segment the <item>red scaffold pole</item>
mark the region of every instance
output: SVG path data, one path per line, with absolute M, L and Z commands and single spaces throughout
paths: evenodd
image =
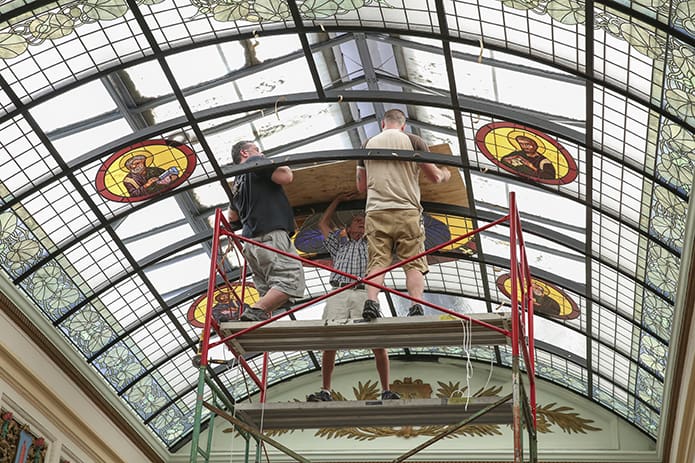
M 520 330 L 518 279 L 517 254 L 516 245 L 517 230 L 516 213 L 515 195 L 512 191 L 509 198 L 510 208 L 509 222 L 510 230 L 510 267 L 512 330 L 512 393 L 513 397 L 512 416 L 513 421 L 512 425 L 513 431 L 514 454 L 513 463 L 522 463 L 521 432 L 521 414 L 520 403 L 521 399 L 520 384 L 520 377 L 519 344 Z
M 533 426 L 535 429 L 537 424 L 536 407 L 535 361 L 534 325 L 533 320 L 534 313 L 532 280 L 529 269 L 522 229 L 518 208 L 514 219 L 517 225 L 516 230 L 518 238 L 520 257 L 520 261 L 521 281 L 524 286 L 524 296 L 522 300 L 523 308 L 526 316 L 525 320 L 526 338 L 525 348 L 523 352 L 529 381 L 529 398 L 531 411 L 533 419 Z
M 262 380 L 262 386 L 258 386 L 261 388 L 260 395 L 260 402 L 265 404 L 266 398 L 267 389 L 268 367 L 268 352 L 264 352 L 263 355 Z
M 215 221 L 211 253 L 212 264 L 210 268 L 208 284 L 204 326 L 203 331 L 200 362 L 201 367 L 206 367 L 208 364 L 209 338 L 211 327 L 213 298 L 215 289 L 216 275 L 218 271 L 217 264 L 219 244 L 220 234 L 219 234 L 221 218 L 221 209 L 216 209 L 215 217 Z
M 213 296 L 216 278 L 219 241 L 219 235 L 221 216 L 221 210 L 217 209 L 215 215 L 215 221 L 213 237 L 213 243 L 211 251 L 211 264 L 208 283 L 205 319 L 202 337 L 201 345 L 198 383 L 196 393 L 196 401 L 191 446 L 190 461 L 193 462 L 197 461 L 199 446 L 199 440 L 201 428 L 203 398 L 205 383 L 205 373 L 208 363 L 209 340 L 212 316 L 211 316 Z

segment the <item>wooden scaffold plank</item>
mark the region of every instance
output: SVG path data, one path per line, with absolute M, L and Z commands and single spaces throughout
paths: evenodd
M 449 399 L 438 398 L 424 399 L 348 401 L 310 402 L 238 403 L 235 408 L 235 416 L 256 428 L 269 429 L 308 429 L 342 427 L 386 426 L 400 426 L 451 425 L 476 414 L 500 401 L 500 397 L 472 397 L 467 401 L 466 397 Z M 509 400 L 472 420 L 469 424 L 510 424 L 512 420 L 512 402 Z
M 255 352 L 275 352 L 305 350 L 325 350 L 418 347 L 431 347 L 461 345 L 469 336 L 471 345 L 500 345 L 508 343 L 508 337 L 501 333 L 480 325 L 446 315 L 434 315 L 415 317 L 396 317 L 380 318 L 369 322 L 362 320 L 278 320 L 229 340 L 229 346 L 240 354 Z M 479 313 L 466 315 L 506 331 L 510 325 L 509 315 L 505 313 Z M 220 325 L 222 335 L 226 337 L 255 325 L 255 322 L 227 322 Z

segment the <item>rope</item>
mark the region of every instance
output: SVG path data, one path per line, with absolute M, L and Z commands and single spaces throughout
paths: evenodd
M 462 330 L 463 334 L 462 347 L 466 354 L 466 403 L 465 408 L 466 412 L 471 397 L 470 388 L 470 380 L 472 376 L 472 365 L 470 359 L 470 351 L 472 343 L 472 323 L 470 319 L 466 320 L 461 318 Z
M 488 386 L 491 380 L 492 375 L 494 368 L 494 348 L 490 347 L 489 346 L 490 354 L 490 368 L 489 373 L 487 379 L 483 388 L 483 390 L 487 389 Z M 494 310 L 493 308 L 493 312 L 496 312 L 500 310 L 505 304 L 503 300 Z
M 488 376 L 485 384 L 483 388 L 484 391 L 488 386 L 491 379 L 494 366 L 494 348 L 490 347 L 489 348 L 491 353 L 490 356 L 490 368 Z
M 470 359 L 470 351 L 472 344 L 472 321 L 469 319 L 465 319 L 461 318 L 460 320 L 462 328 L 462 348 L 465 353 L 466 360 L 465 364 L 466 368 L 466 385 L 465 389 L 466 399 L 465 410 L 467 411 L 471 395 L 470 392 L 470 380 L 472 376 L 472 365 Z M 452 396 L 457 392 L 464 396 L 464 391 L 460 388 L 452 392 Z

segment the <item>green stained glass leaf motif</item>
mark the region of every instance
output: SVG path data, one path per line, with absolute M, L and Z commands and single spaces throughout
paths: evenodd
M 74 30 L 74 22 L 71 17 L 63 14 L 48 13 L 38 17 L 29 23 L 29 31 L 34 38 L 41 41 L 46 39 L 55 40 L 71 34 Z
M 144 371 L 144 369 L 136 355 L 135 356 L 125 344 L 119 343 L 107 351 L 95 360 L 94 365 L 104 376 L 109 383 L 115 388 L 119 390 L 129 383 Z
M 246 2 L 236 2 L 232 3 L 222 3 L 215 5 L 212 9 L 212 13 L 215 20 L 222 22 L 230 22 L 245 19 L 249 19 L 249 15 L 250 11 L 249 6 Z
M 83 295 L 59 265 L 53 263 L 49 263 L 38 269 L 26 282 L 25 288 L 43 310 L 53 319 L 57 319 L 83 299 Z
M 291 14 L 288 6 L 285 0 L 256 0 L 253 4 L 253 9 L 260 21 L 272 21 L 283 20 L 291 18 Z
M 652 210 L 651 233 L 680 252 L 683 246 L 683 239 L 685 235 L 687 204 L 682 200 L 668 190 L 659 186 L 655 186 L 654 193 Z
M 671 54 L 671 62 L 673 66 L 678 72 L 681 77 L 690 81 L 690 86 L 695 86 L 695 67 L 695 52 L 693 49 L 683 45 L 673 47 Z
M 7 212 L 0 214 L 0 243 L 11 239 L 15 232 L 18 228 L 18 219 L 14 214 Z
M 370 0 L 305 0 L 299 7 L 301 16 L 312 19 L 324 18 L 347 13 L 358 9 L 370 3 L 381 3 L 386 6 L 389 4 L 379 1 L 373 2 Z
M 339 10 L 339 6 L 335 0 L 306 0 L 301 5 L 299 9 L 302 16 L 311 19 L 313 19 L 330 16 L 337 14 Z
M 18 241 L 12 245 L 6 255 L 7 259 L 14 263 L 20 263 L 31 260 L 39 254 L 41 248 L 35 240 L 27 239 Z
M 587 389 L 586 383 L 583 379 L 576 377 L 556 368 L 556 367 L 544 364 L 545 363 L 537 362 L 536 375 L 549 380 L 566 386 L 582 393 L 586 393 Z
M 373 2 L 372 0 L 334 0 L 338 7 L 341 12 L 345 12 L 355 10 Z M 376 0 L 376 3 L 382 3 L 382 0 Z M 385 2 L 383 2 L 385 5 L 389 5 Z
M 633 416 L 633 409 L 626 403 L 622 394 L 614 394 L 613 391 L 606 390 L 596 386 L 594 388 L 594 399 L 623 416 L 631 420 Z
M 695 35 L 695 0 L 681 1 L 675 9 L 675 14 L 676 20 L 682 24 L 683 28 L 687 30 L 691 35 Z
M 655 377 L 644 370 L 640 368 L 637 373 L 637 378 L 635 390 L 638 398 L 651 405 L 658 410 L 660 410 L 660 406 L 663 398 L 663 383 L 655 378 Z
M 640 337 L 639 358 L 640 363 L 646 367 L 655 374 L 662 380 L 663 380 L 665 374 L 668 355 L 668 348 L 660 341 L 647 333 L 643 332 Z
M 157 382 L 151 377 L 146 377 L 133 386 L 125 396 L 129 402 L 138 412 L 143 418 L 147 418 L 162 407 L 167 402 L 168 398 Z
M 674 315 L 673 306 L 668 303 L 650 291 L 646 290 L 644 292 L 642 314 L 642 324 L 654 334 L 666 340 L 670 339 L 673 315 Z
M 51 297 L 54 292 L 59 288 L 62 271 L 56 264 L 50 264 L 42 267 L 37 270 L 32 278 L 33 288 L 32 295 L 39 300 L 45 300 Z
M 658 59 L 663 57 L 665 53 L 665 43 L 657 37 L 655 33 L 646 29 L 640 25 L 625 22 L 620 27 L 623 38 L 629 43 L 638 51 L 648 57 L 654 59 Z
M 15 276 L 21 275 L 35 264 L 46 255 L 46 251 L 21 221 L 11 212 L 7 212 L 0 215 L 0 264 L 10 275 Z
M 570 25 L 583 24 L 585 21 L 584 4 L 579 2 L 571 0 L 555 0 L 548 3 L 547 10 L 548 14 L 554 19 L 564 24 Z
M 669 299 L 674 300 L 676 291 L 680 267 L 679 259 L 662 247 L 655 243 L 651 243 L 648 250 L 647 261 L 646 281 L 650 286 Z
M 667 122 L 663 124 L 660 134 L 657 167 L 657 171 L 660 176 L 670 184 L 674 186 L 686 194 L 690 192 L 693 180 L 693 172 L 695 172 L 695 137 L 687 130 L 676 124 Z
M 502 0 L 503 4 L 508 7 L 519 10 L 530 10 L 536 8 L 540 4 L 539 0 Z
M 656 435 L 658 430 L 659 417 L 653 410 L 637 401 L 635 405 L 635 424 L 647 432 L 652 435 Z
M 53 295 L 48 303 L 50 307 L 54 309 L 58 309 L 70 306 L 79 300 L 80 294 L 78 290 L 74 286 L 70 285 L 71 286 L 61 286 L 57 288 Z
M 667 107 L 672 108 L 675 113 L 687 121 L 695 124 L 695 95 L 689 92 L 679 89 L 670 89 L 665 92 Z
M 621 25 L 623 21 L 622 18 L 619 19 L 603 11 L 597 11 L 595 23 L 597 28 L 605 30 L 609 34 L 617 38 L 624 39 L 621 34 Z
M 129 9 L 125 0 L 86 0 L 83 5 L 83 13 L 90 19 L 95 21 L 106 20 L 112 20 L 124 16 Z
M 90 356 L 100 349 L 117 336 L 112 328 L 92 305 L 87 305 L 70 317 L 60 326 L 66 334 L 86 356 Z
M 12 33 L 0 33 L 0 59 L 11 59 L 20 55 L 26 51 L 28 47 L 28 44 L 25 38 L 18 34 Z
M 182 412 L 177 405 L 172 405 L 158 415 L 151 421 L 150 425 L 155 432 L 169 445 L 190 429 L 193 425 L 192 419 L 188 418 Z

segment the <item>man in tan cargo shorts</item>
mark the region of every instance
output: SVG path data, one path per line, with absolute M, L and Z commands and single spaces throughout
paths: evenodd
M 377 273 L 392 264 L 394 248 L 400 261 L 424 252 L 425 239 L 420 200 L 419 173 L 421 169 L 426 178 L 433 183 L 441 183 L 450 180 L 449 169 L 442 169 L 433 164 L 390 160 L 366 160 L 358 162 L 356 177 L 357 189 L 361 192 L 367 192 L 365 229 L 368 245 L 368 276 Z M 404 132 L 406 119 L 402 110 L 392 109 L 385 112 L 382 122 L 382 132 L 367 141 L 364 148 L 429 151 L 428 147 L 423 138 Z M 428 270 L 426 258 L 422 257 L 404 265 L 407 291 L 410 296 L 421 299 L 424 291 L 424 275 Z M 379 289 L 369 284 L 362 317 L 368 321 L 381 317 L 378 300 Z M 425 314 L 420 304 L 413 304 L 409 310 L 408 316 L 416 316 Z M 371 280 L 383 286 L 384 274 Z

